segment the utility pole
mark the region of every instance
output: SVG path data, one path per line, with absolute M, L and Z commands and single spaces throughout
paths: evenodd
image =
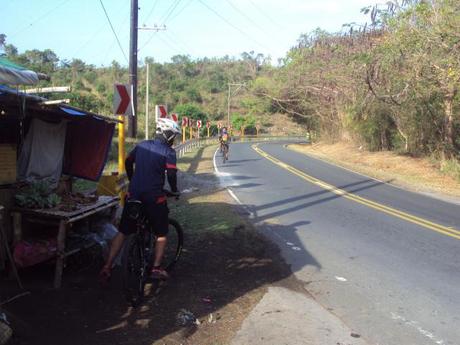
M 145 139 L 148 140 L 149 134 L 149 63 L 147 63 L 146 66 L 146 97 L 145 124 Z M 144 30 L 153 31 L 157 32 L 162 30 L 166 30 L 166 26 L 165 25 L 161 26 L 154 25 L 154 27 L 146 27 L 144 23 L 143 27 L 139 27 L 138 30 Z
M 129 82 L 132 87 L 133 115 L 128 117 L 128 137 L 135 138 L 137 133 L 137 61 L 138 39 L 138 0 L 131 0 L 131 14 L 130 37 L 129 66 Z
M 231 86 L 238 86 L 238 88 L 234 91 L 233 95 L 235 95 L 237 91 L 241 88 L 245 86 L 245 83 L 228 83 L 228 99 L 227 103 L 228 107 L 227 116 L 227 128 L 231 127 L 230 126 L 230 99 L 232 94 L 231 93 Z
M 148 140 L 149 136 L 149 65 L 147 62 L 146 67 L 146 99 L 145 122 L 145 139 Z

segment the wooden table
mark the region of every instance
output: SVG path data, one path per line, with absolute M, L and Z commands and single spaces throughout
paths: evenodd
M 86 205 L 79 205 L 79 209 L 72 211 L 63 211 L 56 208 L 50 209 L 34 209 L 14 208 L 10 210 L 13 217 L 13 225 L 15 242 L 22 240 L 22 220 L 26 218 L 31 221 L 43 222 L 44 221 L 50 224 L 54 224 L 58 226 L 57 241 L 57 257 L 54 281 L 54 287 L 59 288 L 61 287 L 65 258 L 75 252 L 75 249 L 67 253 L 65 249 L 66 236 L 69 225 L 104 210 L 111 209 L 114 213 L 119 204 L 119 197 L 107 196 L 99 196 L 98 200 L 94 203 Z

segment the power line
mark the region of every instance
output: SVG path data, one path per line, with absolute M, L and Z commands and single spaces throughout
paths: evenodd
M 189 0 L 189 2 L 184 5 L 171 19 L 170 17 L 170 21 L 174 20 L 177 17 L 193 2 L 193 0 Z
M 181 1 L 182 0 L 175 0 L 168 10 L 167 11 L 165 16 L 162 17 L 165 19 L 162 19 L 162 24 L 164 24 L 168 18 L 169 18 L 176 8 Z
M 184 50 L 194 54 L 195 55 L 196 55 L 194 49 L 189 46 L 184 42 L 179 39 L 177 35 L 175 35 L 174 34 L 170 28 L 171 33 L 175 36 L 170 35 L 168 32 L 165 32 L 165 35 L 173 42 L 179 47 L 185 48 Z
M 138 52 L 144 49 L 150 42 L 153 38 L 154 36 L 157 32 L 158 31 L 154 31 L 147 40 L 142 46 L 142 47 L 138 49 Z
M 163 19 L 163 24 L 167 23 L 166 22 L 173 13 L 176 8 L 177 8 L 177 4 L 178 6 L 182 0 L 177 0 L 174 6 L 169 12 L 165 19 Z
M 280 24 L 275 21 L 264 11 L 260 8 L 251 0 L 248 1 L 253 5 L 253 6 L 255 9 L 270 21 L 274 24 L 280 28 L 284 30 L 284 29 Z
M 172 46 L 169 42 L 162 38 L 161 35 L 158 35 L 158 37 L 159 39 L 173 50 L 180 54 L 183 54 L 183 51 L 177 49 L 177 47 Z
M 269 48 L 264 45 L 260 43 L 256 40 L 254 39 L 245 32 L 233 24 L 228 20 L 224 17 L 219 14 L 218 12 L 211 8 L 211 7 L 201 0 L 198 0 L 199 2 L 211 11 L 216 15 L 230 26 L 257 44 L 265 49 L 270 50 Z
M 21 33 L 25 30 L 31 27 L 35 24 L 43 19 L 60 7 L 66 3 L 70 1 L 71 0 L 64 0 L 59 4 L 54 7 L 50 10 L 42 15 L 32 22 L 26 26 L 22 28 L 12 35 L 13 37 Z
M 100 0 L 101 5 L 104 11 L 106 17 L 108 21 L 114 35 L 118 43 L 119 47 L 122 52 L 125 59 L 127 63 L 129 63 L 128 59 L 124 51 L 116 33 L 110 19 L 103 3 L 102 0 Z
M 163 17 L 164 18 L 162 21 L 164 26 L 169 17 L 170 17 L 181 1 L 182 0 L 175 0 L 168 9 Z M 153 32 L 147 40 L 143 45 L 142 47 L 137 50 L 139 51 L 146 47 L 150 42 L 154 36 L 156 32 Z
M 153 5 L 150 11 L 146 17 L 144 18 L 143 23 L 146 23 L 148 19 L 149 19 L 153 12 L 158 2 L 158 0 L 155 0 Z
M 227 3 L 236 11 L 245 18 L 252 24 L 257 28 L 263 32 L 268 35 L 268 33 L 261 27 L 255 23 L 253 19 L 252 19 L 248 16 L 229 0 L 226 0 Z

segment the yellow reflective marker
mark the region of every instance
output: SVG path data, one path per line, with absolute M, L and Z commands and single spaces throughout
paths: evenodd
M 307 181 L 319 186 L 335 194 L 385 213 L 407 221 L 421 226 L 437 232 L 460 240 L 460 231 L 452 227 L 447 227 L 413 215 L 373 201 L 345 191 L 309 175 L 285 163 L 270 155 L 258 147 L 258 143 L 252 146 L 252 148 L 261 155 L 281 167 L 302 178 Z

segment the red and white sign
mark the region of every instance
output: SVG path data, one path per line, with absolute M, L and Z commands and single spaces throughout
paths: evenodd
M 197 120 L 197 128 L 201 128 L 202 126 L 202 121 L 201 120 Z
M 176 122 L 178 122 L 178 114 L 174 113 L 173 113 L 170 115 L 172 120 Z
M 133 115 L 133 109 L 131 97 L 132 89 L 131 85 L 127 84 L 128 85 L 122 84 L 114 84 L 113 110 L 115 115 L 124 115 L 126 116 Z
M 182 120 L 182 124 L 181 122 L 182 127 L 188 127 L 188 121 L 189 121 L 187 117 L 183 117 Z
M 211 125 L 210 121 L 207 121 L 206 123 L 206 127 L 209 128 L 211 127 Z
M 167 109 L 165 105 L 155 105 L 155 118 L 156 122 L 159 118 L 168 118 L 168 116 Z

